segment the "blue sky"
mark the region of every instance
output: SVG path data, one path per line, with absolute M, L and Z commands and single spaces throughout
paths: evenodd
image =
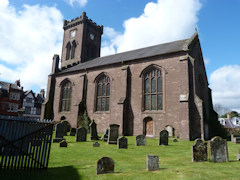
M 62 26 L 63 19 L 69 20 L 80 16 L 82 11 L 86 11 L 88 17 L 92 19 L 98 24 L 104 26 L 101 55 L 106 55 L 176 40 L 187 38 L 191 36 L 194 32 L 196 26 L 198 31 L 205 63 L 210 88 L 212 88 L 213 98 L 214 104 L 218 103 L 227 108 L 234 110 L 240 111 L 240 70 L 239 55 L 240 25 L 239 21 L 240 15 L 240 0 L 129 0 L 40 0 L 0 0 L 0 19 L 1 23 L 0 28 L 0 80 L 11 82 L 20 79 L 25 90 L 32 89 L 36 92 L 42 88 L 46 88 L 47 82 L 47 76 L 50 72 L 53 54 L 57 54 L 61 55 L 61 49 L 63 33 Z

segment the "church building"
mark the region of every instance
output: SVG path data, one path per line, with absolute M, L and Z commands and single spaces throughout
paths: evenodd
M 100 58 L 101 38 L 103 31 L 103 26 L 99 26 L 86 16 L 84 11 L 80 17 L 63 23 L 64 35 L 61 60 L 61 67 L 59 67 L 60 55 L 54 55 L 52 65 L 52 70 L 48 78 L 47 95 L 42 107 L 41 118 L 54 119 L 55 123 L 66 119 L 73 128 L 77 128 L 79 116 L 86 110 L 90 119 L 96 121 L 98 133 L 103 133 L 108 128 L 110 124 L 120 124 L 119 133 L 123 135 L 135 135 L 143 134 L 150 137 L 158 137 L 161 130 L 165 129 L 169 131 L 169 135 L 178 137 L 182 139 L 191 140 L 198 138 L 210 139 L 211 133 L 211 114 L 213 113 L 211 91 L 208 86 L 208 82 L 200 44 L 197 32 L 190 38 L 153 46 L 107 56 Z

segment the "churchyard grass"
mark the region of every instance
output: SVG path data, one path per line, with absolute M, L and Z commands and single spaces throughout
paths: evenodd
M 128 149 L 117 149 L 117 145 L 108 145 L 107 142 L 97 141 L 100 143 L 100 147 L 92 147 L 93 141 L 89 141 L 89 135 L 88 133 L 87 142 L 76 142 L 76 137 L 70 136 L 65 137 L 68 143 L 68 147 L 59 148 L 59 143 L 54 143 L 52 144 L 48 170 L 44 172 L 0 172 L 0 179 L 6 180 L 11 179 L 18 179 L 51 180 L 55 179 L 60 180 L 85 179 L 139 179 L 137 180 L 146 179 L 185 179 L 183 180 L 192 179 L 219 179 L 239 179 L 240 175 L 240 162 L 235 159 L 238 153 L 239 144 L 228 142 L 229 158 L 230 162 L 219 163 L 203 162 L 192 162 L 191 146 L 195 143 L 192 141 L 183 141 L 173 142 L 170 137 L 168 146 L 158 146 L 158 139 L 152 138 L 147 138 L 146 140 L 147 146 L 135 146 L 135 137 L 128 137 Z M 97 161 L 104 156 L 110 157 L 114 160 L 115 166 L 114 173 L 97 175 L 96 172 Z M 146 155 L 159 155 L 159 170 L 147 172 L 146 168 Z

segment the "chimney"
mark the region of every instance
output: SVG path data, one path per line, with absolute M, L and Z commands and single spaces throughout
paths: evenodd
M 18 87 L 22 86 L 20 84 L 20 79 L 15 81 L 15 85 L 19 86 Z
M 46 90 L 42 89 L 40 90 L 40 94 L 41 94 L 44 99 L 45 97 L 45 91 Z
M 228 112 L 227 115 L 227 119 L 230 120 L 231 120 L 230 112 Z

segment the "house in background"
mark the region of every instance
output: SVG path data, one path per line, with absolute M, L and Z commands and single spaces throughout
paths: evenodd
M 36 119 L 40 119 L 41 109 L 41 105 L 44 100 L 44 89 L 42 89 L 40 93 L 33 93 L 32 89 L 24 92 L 23 101 L 22 110 L 23 108 L 24 112 L 23 116 L 29 118 Z
M 0 81 L 0 115 L 17 116 L 18 116 L 18 110 L 21 109 L 22 105 L 23 91 L 23 87 L 21 87 L 20 82 L 20 80 L 17 80 L 14 84 L 6 82 Z

